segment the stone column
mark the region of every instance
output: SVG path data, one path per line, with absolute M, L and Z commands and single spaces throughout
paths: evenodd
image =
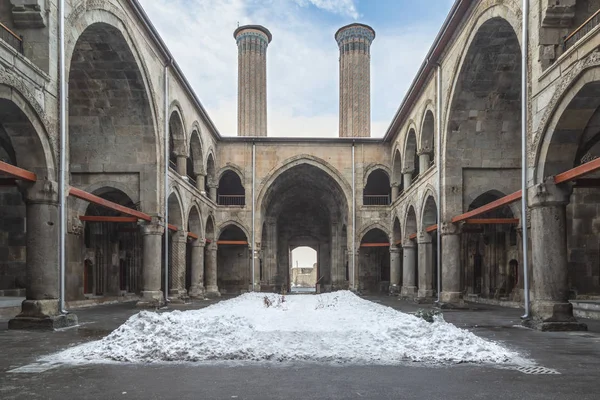
M 359 273 L 358 275 L 359 265 L 359 249 L 358 246 L 353 254 L 352 249 L 348 249 L 348 266 L 349 286 L 350 291 L 356 291 L 358 288 L 358 279 Z M 353 259 L 354 261 L 354 268 L 353 265 Z
M 403 285 L 401 291 L 402 297 L 414 298 L 417 291 L 415 279 L 416 280 L 415 270 L 416 264 L 416 249 L 415 243 L 411 240 L 405 240 L 402 245 L 403 249 Z
M 207 245 L 206 248 L 205 262 L 206 266 L 205 275 L 206 273 L 205 281 L 206 279 L 206 297 L 219 297 L 220 295 L 217 284 L 217 250 L 218 248 L 216 243 L 212 242 Z
M 441 257 L 443 261 L 442 276 L 442 291 L 440 295 L 440 302 L 447 303 L 458 304 L 462 302 L 460 295 L 460 276 L 461 272 L 460 257 L 460 226 L 452 223 L 445 222 L 439 225 L 441 240 Z
M 391 201 L 393 202 L 399 197 L 399 193 L 400 185 L 398 182 L 395 182 L 391 184 Z
M 119 241 L 117 239 L 116 235 L 113 239 L 114 241 L 110 243 L 110 252 L 109 254 L 111 261 L 108 273 L 107 274 L 107 293 L 111 295 L 119 295 L 120 291 L 120 269 L 119 246 Z
M 204 285 L 204 263 L 205 241 L 202 239 L 198 239 L 192 242 L 191 261 L 191 284 L 189 294 L 190 297 L 195 298 L 202 298 L 205 290 Z
M 251 244 L 248 248 L 248 254 L 250 255 L 249 259 L 250 265 L 249 264 L 250 274 L 250 279 L 249 286 L 251 291 L 255 291 L 259 292 L 261 291 L 260 270 L 260 263 L 261 249 L 256 246 L 254 254 L 253 253 Z M 254 286 L 252 286 L 252 261 L 254 258 Z
M 419 260 L 418 264 L 419 270 L 419 279 L 418 298 L 423 299 L 428 299 L 433 297 L 433 275 L 434 271 L 433 264 L 433 250 L 431 237 L 429 233 L 425 232 L 419 232 L 418 239 L 418 253 Z
M 268 285 L 275 284 L 273 280 L 277 273 L 277 226 L 275 218 L 267 218 L 266 222 L 267 236 L 267 242 L 265 252 L 265 257 L 266 259 L 264 264 L 263 279 Z
M 182 177 L 187 177 L 187 157 L 184 155 L 177 155 L 176 168 L 178 174 Z
M 410 186 L 412 182 L 413 170 L 410 170 L 406 169 L 402 171 L 404 185 L 404 189 L 407 190 Z
M 206 194 L 205 189 L 205 183 L 206 175 L 201 173 L 200 173 L 196 175 L 196 187 L 202 194 Z
M 170 266 L 171 286 L 169 292 L 169 298 L 171 302 L 183 301 L 187 296 L 187 292 L 185 288 L 186 258 L 187 232 L 179 231 L 173 234 L 171 245 L 171 255 Z
M 26 206 L 26 299 L 22 303 L 21 313 L 9 321 L 8 329 L 44 329 L 51 330 L 78 324 L 76 314 L 61 314 L 59 308 L 59 268 L 58 237 L 59 223 L 57 183 L 45 180 L 40 180 L 33 184 L 24 184 L 20 187 Z
M 399 294 L 401 289 L 400 286 L 401 263 L 400 256 L 400 249 L 394 245 L 390 245 L 390 286 L 389 290 L 390 294 L 396 295 Z
M 529 204 L 531 210 L 532 255 L 533 265 L 533 299 L 531 309 L 532 319 L 524 323 L 529 326 L 545 331 L 566 330 L 587 330 L 587 326 L 577 321 L 573 314 L 572 304 L 568 300 L 569 296 L 566 217 L 566 206 L 569 202 L 572 189 L 569 184 L 555 185 L 550 177 L 545 183 L 529 188 Z
M 137 304 L 138 307 L 150 307 L 150 308 L 162 306 L 164 302 L 163 292 L 161 290 L 161 269 L 163 256 L 162 253 L 162 243 L 164 228 L 159 217 L 152 217 L 151 222 L 146 222 L 141 225 L 141 231 L 143 239 L 143 259 L 142 272 L 143 276 L 141 297 Z
M 421 149 L 417 154 L 419 157 L 419 164 L 420 174 L 422 174 L 429 169 L 430 165 L 431 158 L 430 153 L 430 149 Z
M 215 202 L 216 203 L 218 203 L 217 192 L 218 185 L 217 185 L 213 183 L 209 183 L 208 188 L 209 186 L 209 198 Z
M 331 276 L 332 290 L 336 290 L 345 287 L 345 269 L 343 263 L 343 258 L 341 236 L 341 225 L 338 223 L 333 223 L 331 229 L 332 234 L 331 237 Z

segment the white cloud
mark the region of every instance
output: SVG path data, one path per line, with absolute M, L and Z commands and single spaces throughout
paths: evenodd
M 295 0 L 299 5 L 305 6 L 310 3 L 316 7 L 324 10 L 330 12 L 344 16 L 348 16 L 357 19 L 359 16 L 356 6 L 355 1 L 351 0 Z
M 334 137 L 338 135 L 338 50 L 333 35 L 340 26 L 315 21 L 306 16 L 308 3 L 329 13 L 347 16 L 359 16 L 354 0 L 344 0 L 141 0 L 142 4 L 222 135 L 233 136 L 237 134 L 237 51 L 233 33 L 238 24 L 262 24 L 274 34 L 267 56 L 268 135 L 275 136 Z M 372 46 L 371 84 L 372 136 L 379 137 L 383 135 L 425 55 L 438 27 L 405 26 L 402 30 L 380 30 Z

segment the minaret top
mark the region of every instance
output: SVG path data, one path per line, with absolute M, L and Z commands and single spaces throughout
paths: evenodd
M 363 39 L 368 40 L 369 44 L 374 40 L 375 36 L 375 32 L 373 28 L 367 25 L 359 23 L 354 23 L 341 27 L 335 34 L 335 39 L 340 46 L 346 39 Z
M 240 26 L 235 30 L 233 35 L 236 40 L 237 41 L 245 36 L 255 36 L 260 37 L 262 32 L 262 35 L 266 36 L 267 43 L 270 43 L 272 39 L 272 34 L 268 29 L 261 25 L 243 25 L 245 26 Z

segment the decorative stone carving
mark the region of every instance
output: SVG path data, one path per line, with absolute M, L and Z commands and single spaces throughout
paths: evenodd
M 555 89 L 552 97 L 540 121 L 537 131 L 533 133 L 533 137 L 530 143 L 530 147 L 528 150 L 528 161 L 529 165 L 534 165 L 541 150 L 541 142 L 546 131 L 547 131 L 550 118 L 554 115 L 557 106 L 568 90 L 570 90 L 574 82 L 583 71 L 600 65 L 600 52 L 596 50 L 583 59 L 577 62 L 571 69 L 559 82 Z

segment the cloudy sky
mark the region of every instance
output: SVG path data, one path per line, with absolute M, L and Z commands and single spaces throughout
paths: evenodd
M 338 137 L 338 49 L 333 36 L 338 28 L 348 23 L 359 22 L 371 25 L 377 33 L 372 46 L 371 73 L 372 137 L 383 136 L 450 8 L 454 0 L 144 0 L 140 1 L 222 135 L 233 136 L 237 134 L 237 51 L 233 33 L 238 24 L 262 24 L 272 32 L 273 38 L 267 53 L 267 74 L 268 136 Z

